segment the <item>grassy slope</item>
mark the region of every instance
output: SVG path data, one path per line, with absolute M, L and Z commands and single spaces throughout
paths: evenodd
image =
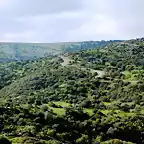
M 43 56 L 43 54 L 47 52 L 47 53 L 51 53 L 55 52 L 53 53 L 61 52 L 62 50 L 62 45 L 68 45 L 73 44 L 73 42 L 69 43 L 0 43 L 0 56 L 3 57 L 12 56 L 10 57 L 15 57 L 16 49 L 18 50 L 18 54 L 22 56 L 34 56 L 32 55 L 39 56 Z
M 77 51 L 81 49 L 81 45 L 82 43 L 83 47 L 82 49 L 86 49 L 91 47 L 92 48 L 98 47 L 105 44 L 115 42 L 113 41 L 103 41 L 105 42 L 98 41 L 100 42 L 94 41 L 95 45 L 93 45 L 93 42 L 69 42 L 51 43 L 27 43 L 3 42 L 0 43 L 0 58 L 9 58 L 22 57 L 27 56 L 25 57 L 30 57 L 35 56 L 40 57 L 44 56 L 45 53 L 49 53 L 60 54 L 58 53 L 73 51 L 73 52 Z

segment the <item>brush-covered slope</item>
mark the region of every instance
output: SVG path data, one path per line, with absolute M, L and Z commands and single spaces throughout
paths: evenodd
M 7 136 L 6 140 L 12 141 L 14 143 L 38 143 L 59 144 L 63 143 L 76 144 L 82 144 L 109 143 L 107 144 L 116 143 L 124 144 L 131 143 L 143 143 L 144 139 L 144 117 L 143 119 L 144 109 L 144 43 L 143 39 L 138 39 L 121 42 L 111 43 L 101 47 L 98 49 L 91 49 L 79 51 L 72 53 L 66 53 L 62 55 L 52 56 L 35 60 L 30 60 L 19 62 L 9 62 L 0 64 L 0 122 L 0 133 Z

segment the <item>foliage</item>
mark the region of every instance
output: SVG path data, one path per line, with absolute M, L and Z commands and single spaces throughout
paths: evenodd
M 144 39 L 137 39 L 123 42 L 111 43 L 98 49 L 90 49 L 92 44 L 93 43 L 87 43 L 86 50 L 79 51 L 71 53 L 65 53 L 63 56 L 59 55 L 52 55 L 47 57 L 17 62 L 16 61 L 3 63 L 0 63 L 0 132 L 1 134 L 0 141 L 4 140 L 10 143 L 27 143 L 60 144 L 64 143 L 75 144 L 114 143 L 114 144 L 139 143 L 144 143 L 144 120 L 143 116 L 144 112 L 144 65 L 143 61 L 144 57 Z

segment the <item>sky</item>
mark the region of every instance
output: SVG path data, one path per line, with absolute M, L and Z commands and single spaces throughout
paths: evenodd
M 75 41 L 96 40 L 125 39 L 129 39 L 139 37 L 144 37 L 144 0 L 0 0 L 0 41 L 9 42 L 58 42 Z

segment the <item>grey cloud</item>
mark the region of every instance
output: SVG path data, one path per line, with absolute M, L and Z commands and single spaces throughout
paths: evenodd
M 113 19 L 117 22 L 117 26 L 119 30 L 123 33 L 123 37 L 129 38 L 140 37 L 144 36 L 144 27 L 143 29 L 144 21 L 144 15 L 143 17 L 144 9 L 144 1 L 142 0 L 122 0 L 120 1 L 110 0 L 111 6 L 108 7 L 107 16 Z
M 82 4 L 82 0 L 69 0 L 71 1 L 65 0 L 7 0 L 9 5 L 11 5 L 7 8 L 9 8 L 7 11 L 3 11 L 4 14 L 8 16 L 8 15 L 15 16 L 32 16 L 46 14 L 56 13 L 60 13 L 66 11 L 75 11 L 79 10 L 83 7 Z
M 0 31 L 0 40 L 15 41 L 39 41 L 44 42 L 67 41 L 89 40 L 112 39 L 123 39 L 140 36 L 143 36 L 144 32 L 144 27 L 143 29 L 144 22 L 143 18 L 144 8 L 144 0 L 123 0 L 119 1 L 115 0 L 52 0 L 6 0 L 3 9 L 0 9 L 0 21 L 1 26 Z M 0 8 L 3 7 L 0 2 Z
M 76 23 L 69 25 L 68 21 L 72 23 L 75 22 L 82 23 L 82 22 L 77 21 L 73 21 L 73 16 L 75 12 L 77 18 L 77 12 L 79 12 L 83 7 L 83 5 L 82 0 L 74 0 L 70 1 L 66 0 L 60 0 L 62 1 L 55 0 L 51 1 L 51 0 L 7 0 L 7 7 L 4 9 L 0 10 L 0 19 L 1 27 L 0 31 L 1 35 L 5 36 L 12 35 L 13 32 L 16 40 L 16 35 L 20 37 L 18 33 L 23 33 L 30 30 L 35 30 L 35 34 L 36 33 L 40 35 L 46 35 L 47 37 L 47 33 L 51 34 L 52 35 L 54 31 L 58 31 L 56 33 L 59 31 L 65 30 L 73 28 Z M 67 13 L 72 13 L 73 11 L 73 14 L 67 15 Z M 21 19 L 20 21 L 17 19 Z

